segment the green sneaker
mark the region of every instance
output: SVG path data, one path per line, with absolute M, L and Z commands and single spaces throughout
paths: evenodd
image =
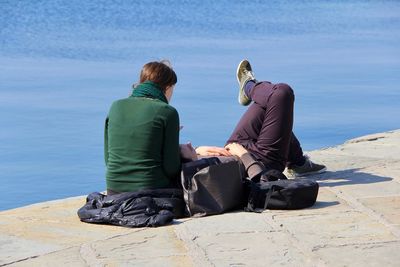
M 237 78 L 239 85 L 239 90 L 238 101 L 240 104 L 245 106 L 250 104 L 251 103 L 251 99 L 249 99 L 245 94 L 245 90 L 244 92 L 246 82 L 250 80 L 255 80 L 255 77 L 250 64 L 248 60 L 242 60 L 239 64 L 237 68 Z
M 291 176 L 296 178 L 314 174 L 322 173 L 326 171 L 326 166 L 321 164 L 317 164 L 311 161 L 308 156 L 305 156 L 306 159 L 305 162 L 302 166 L 298 166 L 294 165 L 287 169 L 288 174 Z

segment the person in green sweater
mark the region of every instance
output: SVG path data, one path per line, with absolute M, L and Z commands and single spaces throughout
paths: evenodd
M 179 134 L 180 128 L 178 111 L 169 104 L 177 79 L 176 73 L 165 60 L 160 62 L 150 62 L 144 65 L 141 71 L 139 83 L 134 89 L 130 97 L 118 100 L 113 103 L 108 114 L 105 125 L 104 155 L 107 168 L 106 178 L 107 190 L 108 195 L 124 192 L 132 192 L 144 189 L 150 189 L 176 186 L 181 168 L 181 158 L 192 160 L 198 158 L 191 144 L 179 145 Z

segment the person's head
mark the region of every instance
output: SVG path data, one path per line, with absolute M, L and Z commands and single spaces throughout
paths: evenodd
M 170 101 L 173 91 L 174 87 L 177 82 L 177 78 L 176 74 L 172 68 L 170 62 L 166 60 L 151 62 L 144 65 L 141 71 L 140 76 L 139 83 L 142 83 L 146 81 L 150 81 L 155 83 L 160 86 L 168 101 Z

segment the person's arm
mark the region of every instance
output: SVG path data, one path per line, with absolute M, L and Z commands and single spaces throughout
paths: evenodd
M 163 153 L 163 170 L 167 177 L 172 178 L 177 177 L 180 171 L 181 165 L 180 155 L 179 138 L 179 116 L 176 110 L 170 107 L 165 109 L 166 118 L 166 122 L 164 134 Z
M 232 154 L 225 148 L 213 146 L 200 146 L 195 149 L 195 150 L 198 155 L 203 156 L 232 156 Z
M 186 143 L 188 144 L 180 144 L 180 153 L 181 159 L 183 162 L 188 161 L 193 161 L 198 159 L 197 154 L 195 150 L 190 142 Z
M 245 169 L 250 179 L 257 177 L 265 171 L 265 168 L 263 164 L 254 159 L 250 152 L 249 152 L 241 145 L 237 143 L 233 143 L 226 145 L 226 149 L 233 155 L 235 155 L 239 157 L 245 167 Z

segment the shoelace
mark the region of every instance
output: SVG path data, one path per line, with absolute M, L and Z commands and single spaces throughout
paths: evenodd
M 307 163 L 311 169 L 313 166 L 313 162 L 310 160 L 308 155 L 304 155 L 305 159 L 305 164 L 303 165 L 304 167 Z

